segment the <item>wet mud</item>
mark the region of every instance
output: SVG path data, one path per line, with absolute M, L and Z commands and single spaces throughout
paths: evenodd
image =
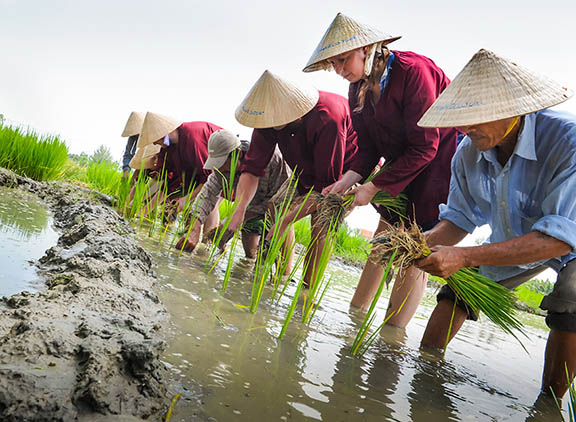
M 38 183 L 0 168 L 0 185 L 31 192 L 43 199 L 52 211 L 60 237 L 57 245 L 49 249 L 36 265 L 46 284 L 45 290 L 33 294 L 25 292 L 0 299 L 0 420 L 5 422 L 16 421 L 59 421 L 92 420 L 95 415 L 124 415 L 131 420 L 159 420 L 170 402 L 169 373 L 159 358 L 166 346 L 161 334 L 168 318 L 165 308 L 159 301 L 152 288 L 156 281 L 150 256 L 133 238 L 133 228 L 110 207 L 110 198 L 72 185 L 50 182 Z

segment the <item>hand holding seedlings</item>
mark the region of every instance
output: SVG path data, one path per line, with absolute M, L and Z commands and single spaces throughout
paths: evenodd
M 370 182 L 359 186 L 351 190 L 349 193 L 354 195 L 354 200 L 351 207 L 366 205 L 370 203 L 374 197 L 380 190 L 379 188 L 375 186 L 372 182 Z
M 196 221 L 192 230 L 191 231 L 189 236 L 182 236 L 178 241 L 176 245 L 176 249 L 185 250 L 183 251 L 191 252 L 195 249 L 198 244 L 200 239 L 201 225 L 198 221 Z
M 428 256 L 424 258 L 416 260 L 414 263 L 420 269 L 428 273 L 439 277 L 446 278 L 450 276 L 462 268 L 466 267 L 467 258 L 465 253 L 466 249 L 462 247 L 442 246 L 441 245 L 430 248 L 432 253 Z

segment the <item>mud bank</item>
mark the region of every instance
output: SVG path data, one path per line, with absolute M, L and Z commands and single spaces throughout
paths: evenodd
M 105 196 L 96 197 L 78 187 L 57 183 L 37 183 L 0 168 L 0 185 L 30 191 L 44 200 L 53 211 L 55 224 L 61 235 L 57 246 L 50 248 L 36 265 L 46 282 L 46 290 L 35 294 L 22 293 L 0 300 L 0 421 L 69 421 L 89 419 L 88 415 L 130 415 L 149 420 L 158 420 L 170 401 L 166 387 L 169 376 L 159 357 L 166 345 L 160 338 L 161 327 L 167 320 L 167 312 L 152 290 L 155 279 L 149 254 L 138 245 L 131 235 L 133 229 L 110 208 L 104 204 L 108 200 Z

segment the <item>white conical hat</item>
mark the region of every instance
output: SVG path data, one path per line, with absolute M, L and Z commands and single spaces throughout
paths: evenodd
M 141 131 L 145 115 L 145 114 L 140 112 L 136 112 L 132 111 L 127 121 L 124 129 L 121 136 L 123 137 L 127 137 L 139 134 Z
M 547 78 L 526 69 L 487 50 L 480 49 L 424 114 L 417 124 L 422 127 L 456 127 L 484 123 L 527 114 L 551 107 L 565 101 L 573 95 L 572 91 Z
M 318 103 L 319 93 L 315 88 L 306 86 L 299 86 L 293 83 L 289 82 L 266 70 L 254 85 L 241 104 L 236 110 L 235 115 L 237 121 L 243 125 L 254 128 L 268 128 L 287 124 L 301 117 L 310 111 Z
M 379 42 L 387 44 L 392 42 L 402 37 L 387 35 L 376 29 L 358 22 L 345 15 L 338 13 L 329 27 L 303 70 L 305 72 L 310 72 L 320 70 L 331 70 L 332 66 L 325 60 L 345 52 Z
M 153 167 L 155 157 L 157 156 L 161 149 L 160 145 L 151 144 L 144 147 L 138 148 L 134 156 L 130 161 L 129 166 L 133 169 L 147 169 Z
M 155 113 L 147 112 L 144 121 L 138 142 L 138 147 L 142 147 L 149 145 L 168 134 L 179 127 L 184 122 L 181 120 L 173 119 L 173 118 Z

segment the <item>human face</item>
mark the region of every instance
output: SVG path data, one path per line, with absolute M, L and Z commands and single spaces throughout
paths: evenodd
M 508 118 L 500 120 L 474 125 L 458 127 L 457 129 L 468 135 L 477 149 L 481 151 L 485 151 L 498 146 L 502 146 L 509 141 L 513 134 L 517 134 L 517 130 L 510 130 L 513 129 L 517 129 L 518 123 L 517 121 L 514 128 L 510 128 L 515 122 L 517 118 Z
M 366 47 L 362 47 L 338 55 L 330 58 L 328 60 L 338 74 L 347 80 L 352 83 L 357 82 L 364 77 L 364 66 L 366 55 Z

